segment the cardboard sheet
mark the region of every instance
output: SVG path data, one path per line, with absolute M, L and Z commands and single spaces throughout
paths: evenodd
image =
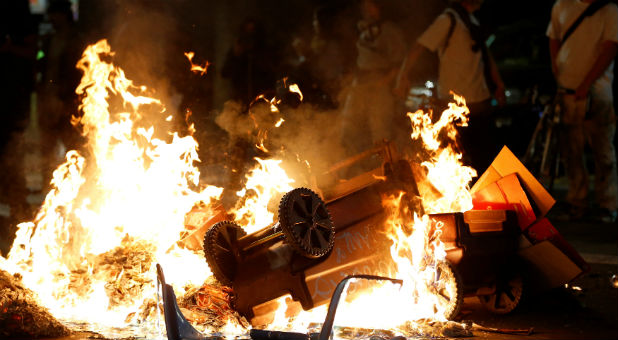
M 545 241 L 549 241 L 561 251 L 583 271 L 586 272 L 590 270 L 590 266 L 581 256 L 577 251 L 559 232 L 550 222 L 547 218 L 543 218 L 535 223 L 526 230 L 525 233 L 527 237 L 534 245 Z
M 557 288 L 571 281 L 581 274 L 582 270 L 567 256 L 557 247 L 549 241 L 543 241 L 530 247 L 518 250 L 518 254 L 529 263 L 533 272 L 529 278 L 534 281 L 535 286 L 541 288 Z

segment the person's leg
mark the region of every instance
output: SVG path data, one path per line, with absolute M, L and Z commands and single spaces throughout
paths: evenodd
M 564 164 L 568 182 L 568 189 L 565 201 L 578 210 L 575 217 L 581 217 L 587 205 L 588 181 L 588 173 L 585 164 L 584 158 L 585 136 L 584 125 L 572 124 L 574 125 L 563 125 L 560 136 L 561 154 Z
M 494 131 L 495 127 L 491 113 L 491 108 L 489 100 L 477 103 L 470 103 L 468 107 L 470 111 L 470 118 L 467 127 L 462 127 L 458 129 L 461 136 L 461 144 L 463 148 L 463 155 L 466 163 L 474 168 L 478 174 L 482 174 L 489 166 L 497 154 L 498 147 L 495 142 Z
M 395 111 L 394 99 L 389 87 L 383 86 L 371 86 L 367 94 L 366 93 L 367 102 L 368 122 L 371 135 L 371 141 L 374 145 L 385 140 L 393 141 L 393 130 L 393 122 Z
M 595 193 L 596 199 L 600 207 L 605 209 L 605 215 L 613 216 L 618 208 L 618 177 L 616 159 L 616 151 L 613 144 L 613 140 L 615 135 L 616 125 L 615 121 L 605 118 L 614 116 L 613 106 L 613 102 L 609 100 L 604 100 L 592 97 L 590 111 L 595 113 L 593 119 L 587 120 L 585 125 L 587 137 L 590 143 L 594 157 L 595 171 Z
M 347 156 L 352 156 L 366 150 L 371 147 L 371 141 L 370 130 L 368 126 L 367 107 L 366 99 L 367 93 L 366 87 L 357 80 L 352 86 L 345 101 L 341 114 L 341 142 Z

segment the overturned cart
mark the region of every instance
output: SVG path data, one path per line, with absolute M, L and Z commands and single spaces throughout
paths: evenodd
M 247 236 L 241 226 L 226 220 L 223 213 L 218 223 L 200 228 L 206 230 L 203 243 L 206 259 L 216 278 L 222 283 L 232 287 L 235 293 L 235 309 L 256 324 L 260 323 L 259 317 L 273 311 L 272 300 L 288 294 L 306 310 L 327 302 L 336 286 L 345 276 L 361 274 L 388 275 L 394 265 L 389 251 L 392 241 L 387 237 L 386 212 L 382 202 L 384 195 L 406 192 L 404 200 L 411 211 L 423 212 L 410 162 L 398 157 L 391 144 L 385 144 L 341 162 L 333 167 L 325 174 L 326 178 L 338 177 L 336 173 L 355 168 L 369 169 L 347 179 L 332 181 L 320 195 L 308 188 L 297 188 L 284 195 L 280 202 L 277 222 Z M 433 220 L 442 224 L 441 241 L 446 245 L 447 261 L 442 263 L 427 263 L 435 269 L 435 292 L 441 296 L 448 318 L 455 317 L 461 307 L 463 295 L 482 295 L 481 300 L 489 310 L 499 313 L 510 312 L 518 303 L 523 290 L 516 255 L 520 230 L 514 212 L 505 210 L 490 210 L 430 215 Z M 366 167 L 373 163 L 375 167 Z

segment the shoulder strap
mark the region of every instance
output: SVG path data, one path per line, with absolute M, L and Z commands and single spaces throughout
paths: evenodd
M 449 30 L 448 31 L 443 48 L 443 50 L 447 50 L 445 49 L 447 48 L 451 37 L 454 31 L 455 26 L 456 22 L 456 19 L 453 12 L 447 10 L 445 13 L 447 14 L 450 20 Z
M 495 90 L 496 86 L 492 76 L 491 61 L 486 42 L 485 34 L 480 26 L 473 23 L 472 22 L 470 14 L 459 2 L 455 2 L 450 7 L 457 15 L 461 20 L 468 31 L 473 42 L 471 49 L 475 53 L 480 51 L 483 63 L 483 73 L 487 87 L 488 87 L 492 93 Z
M 568 29 L 562 38 L 561 45 L 566 41 L 568 37 L 570 37 L 575 30 L 581 23 L 586 17 L 591 16 L 595 13 L 600 9 L 611 2 L 611 0 L 597 0 L 589 5 L 570 27 Z

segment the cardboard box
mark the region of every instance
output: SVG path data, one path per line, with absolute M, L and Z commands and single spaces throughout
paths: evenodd
M 528 265 L 530 272 L 529 278 L 534 288 L 546 289 L 559 287 L 571 281 L 583 273 L 588 271 L 590 267 L 586 262 L 553 226 L 545 216 L 555 203 L 554 199 L 508 148 L 504 147 L 489 167 L 472 188 L 473 205 L 475 209 L 504 209 L 513 210 L 517 213 L 518 223 L 523 233 L 520 239 L 518 254 Z
M 525 231 L 527 237 L 534 245 L 545 241 L 549 241 L 561 251 L 574 263 L 580 268 L 582 272 L 588 272 L 590 268 L 589 264 L 580 256 L 576 249 L 571 246 L 551 223 L 547 218 L 542 218 Z
M 482 175 L 471 189 L 471 193 L 473 194 L 496 182 L 502 178 L 511 174 L 516 173 L 525 191 L 533 201 L 535 210 L 537 208 L 537 217 L 544 217 L 555 203 L 553 198 L 542 185 L 505 145 L 487 170 Z
M 503 177 L 472 194 L 473 205 L 474 209 L 483 210 L 512 210 L 516 212 L 518 219 L 518 223 L 521 229 L 524 230 L 536 221 L 537 217 L 525 191 L 521 185 L 517 174 L 513 173 Z

